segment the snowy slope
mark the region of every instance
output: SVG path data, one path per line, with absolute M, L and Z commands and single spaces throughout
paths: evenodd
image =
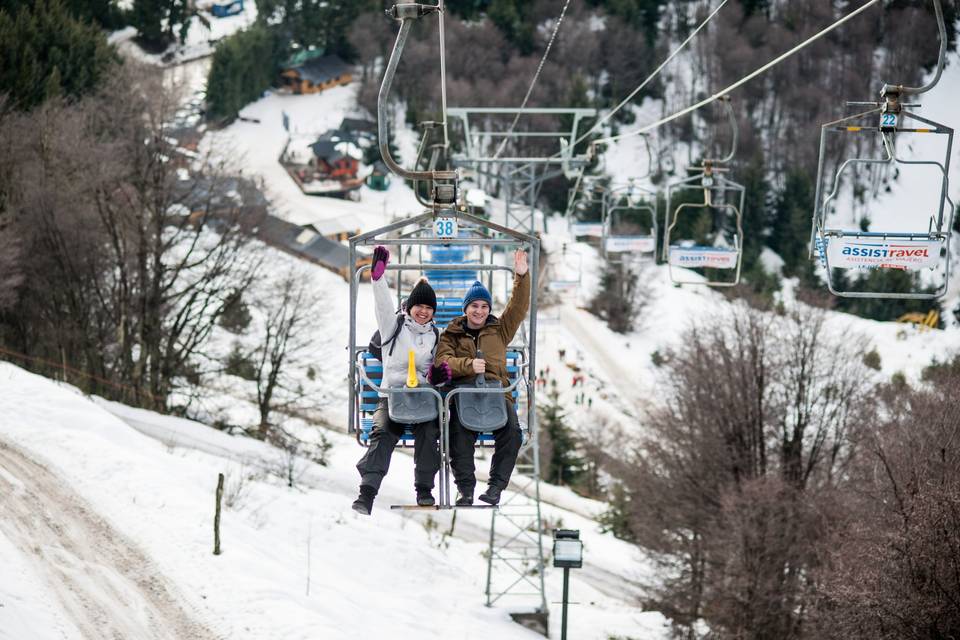
M 36 489 L 39 472 L 10 465 L 11 450 L 43 466 L 78 497 L 49 505 L 47 516 L 64 529 L 63 542 L 54 539 L 43 550 L 35 547 L 22 522 L 5 516 L 0 528 L 0 639 L 92 637 L 76 631 L 95 622 L 105 583 L 128 595 L 128 608 L 114 606 L 107 619 L 124 637 L 284 639 L 315 638 L 538 638 L 510 620 L 506 607 L 485 608 L 482 600 L 488 515 L 460 513 L 454 538 L 443 540 L 438 533 L 449 526 L 442 515 L 432 517 L 440 528 L 430 528 L 426 517 L 391 513 L 384 505 L 411 499 L 412 463 L 408 456 L 397 454 L 372 518 L 361 517 L 350 510 L 357 478 L 353 466 L 361 451 L 348 437 L 335 437 L 329 467 L 303 463 L 300 485 L 292 490 L 264 470 L 277 466 L 279 453 L 255 441 L 231 437 L 198 424 L 111 405 L 112 414 L 74 391 L 0 362 L 0 467 L 0 502 L 6 514 L 12 494 Z M 573 511 L 547 506 L 545 518 L 584 530 L 588 569 L 573 574 L 571 592 L 578 603 L 570 617 L 570 637 L 605 640 L 611 633 L 641 638 L 664 638 L 662 616 L 643 612 L 629 601 L 642 564 L 632 547 L 596 531 L 595 524 Z M 100 538 L 88 540 L 92 547 L 127 544 L 150 564 L 150 578 L 166 586 L 169 597 L 201 631 L 204 625 L 213 632 L 193 635 L 149 631 L 142 619 L 168 620 L 136 614 L 156 605 L 152 589 L 139 596 L 125 566 L 110 566 L 112 555 L 95 561 L 70 556 L 68 544 L 81 526 L 78 503 L 104 520 Z M 213 495 L 218 471 L 228 474 L 228 495 L 236 493 L 238 478 L 252 475 L 234 506 L 226 509 L 222 523 L 223 556 L 212 556 Z M 49 557 L 68 563 L 75 587 L 67 596 L 47 576 Z M 552 570 L 547 577 L 554 627 L 553 637 L 559 637 L 559 574 Z M 598 509 L 562 490 L 556 499 L 583 513 Z M 118 413 L 155 437 L 147 437 L 113 414 Z

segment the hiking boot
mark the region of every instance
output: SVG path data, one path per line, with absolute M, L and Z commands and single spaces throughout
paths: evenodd
M 368 485 L 361 485 L 359 497 L 352 504 L 352 509 L 357 512 L 363 515 L 370 515 L 372 510 L 372 506 L 377 492 L 376 489 Z
M 416 487 L 416 501 L 418 506 L 435 506 L 435 500 L 432 494 L 432 490 L 424 487 Z
M 455 506 L 472 506 L 474 501 L 473 495 L 472 491 L 467 492 L 459 491 L 458 496 L 455 502 Z
M 479 496 L 479 500 L 491 505 L 497 505 L 500 500 L 502 489 L 493 485 L 489 485 L 486 491 Z

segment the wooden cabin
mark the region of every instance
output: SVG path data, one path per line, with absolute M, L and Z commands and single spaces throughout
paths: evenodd
M 281 85 L 290 88 L 295 94 L 313 94 L 337 86 L 349 84 L 352 80 L 352 73 L 349 66 L 337 55 L 326 55 L 321 57 L 316 57 L 285 68 L 281 73 Z

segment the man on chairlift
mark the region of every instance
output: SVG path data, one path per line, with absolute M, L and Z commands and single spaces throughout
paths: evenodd
M 452 320 L 440 338 L 435 357 L 436 363 L 449 365 L 455 386 L 472 386 L 479 377 L 506 388 L 510 384 L 506 362 L 507 349 L 528 312 L 531 289 L 527 254 L 519 249 L 514 256 L 514 281 L 511 297 L 500 317 L 491 314 L 492 296 L 480 281 L 475 282 L 465 296 L 463 307 L 464 315 Z M 487 489 L 478 499 L 490 505 L 498 505 L 503 490 L 507 487 L 522 443 L 519 421 L 511 394 L 464 394 L 455 398 L 450 420 L 451 465 L 459 494 L 455 506 L 473 505 L 476 482 L 474 452 L 478 430 L 465 427 L 460 414 L 461 404 L 466 405 L 473 397 L 505 402 L 505 422 L 492 428 L 495 442 Z

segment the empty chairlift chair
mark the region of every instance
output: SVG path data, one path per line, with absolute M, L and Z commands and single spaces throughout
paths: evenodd
M 955 206 L 948 193 L 953 129 L 911 112 L 907 108 L 921 105 L 904 103 L 904 98 L 924 93 L 937 84 L 942 72 L 946 47 L 945 23 L 939 0 L 934 0 L 940 36 L 940 55 L 935 76 L 926 86 L 916 88 L 885 84 L 881 91 L 881 100 L 874 102 L 849 102 L 847 106 L 870 106 L 869 110 L 822 125 L 816 195 L 810 246 L 811 255 L 818 254 L 826 273 L 828 288 L 834 295 L 853 298 L 910 299 L 930 300 L 942 297 L 948 289 L 950 274 L 950 244 Z M 865 216 L 860 227 L 848 215 L 846 222 L 831 221 L 829 217 L 841 204 L 843 178 L 864 170 L 883 169 L 896 166 L 900 179 L 916 185 L 915 197 L 910 209 L 887 215 L 882 229 L 871 229 L 865 220 L 882 217 L 878 214 Z M 914 291 L 855 291 L 845 287 L 836 276 L 834 269 L 857 272 L 887 269 L 925 273 L 927 282 L 917 277 Z M 857 139 L 858 149 L 873 142 L 880 152 L 875 155 L 847 158 L 840 163 L 832 179 L 832 185 L 827 185 L 826 145 L 831 138 Z M 921 136 L 942 136 L 943 156 L 932 156 L 927 159 L 906 159 L 898 155 L 897 138 L 904 136 L 912 138 Z M 915 178 L 922 169 L 929 169 L 934 177 L 931 184 Z M 933 290 L 922 290 L 926 283 Z

